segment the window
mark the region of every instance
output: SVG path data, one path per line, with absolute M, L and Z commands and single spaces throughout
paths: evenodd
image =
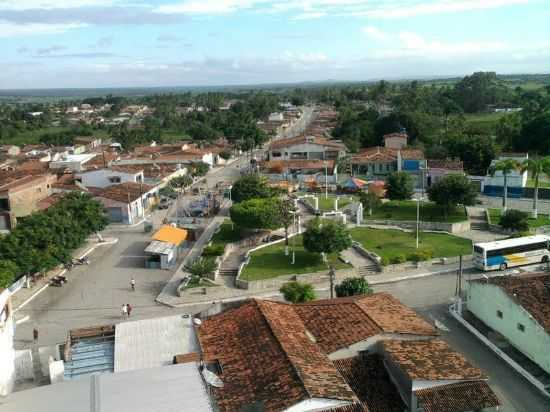
M 281 152 L 272 152 L 272 156 L 275 157 L 281 157 Z
M 497 310 L 497 317 L 501 319 L 503 318 L 503 312 L 499 310 Z
M 108 180 L 112 183 L 119 183 L 121 182 L 121 178 L 118 176 L 111 176 L 113 177 L 109 177 Z
M 519 323 L 517 325 L 518 330 L 522 332 L 526 331 L 525 330 L 525 326 L 523 324 Z

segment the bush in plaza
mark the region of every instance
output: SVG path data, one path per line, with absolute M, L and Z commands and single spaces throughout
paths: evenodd
M 273 198 L 267 198 L 263 199 L 260 198 L 256 199 L 251 199 L 233 205 L 230 210 L 231 219 L 238 227 L 249 229 L 274 229 L 281 227 L 280 214 L 280 200 Z
M 373 292 L 368 283 L 367 280 L 361 277 L 356 277 L 352 278 L 348 278 L 344 280 L 339 284 L 335 286 L 336 297 L 345 297 L 350 296 L 370 294 Z
M 223 255 L 224 251 L 224 245 L 219 244 L 221 245 L 211 245 L 204 248 L 202 254 L 204 256 L 219 256 Z
M 311 284 L 294 281 L 284 284 L 280 289 L 280 291 L 283 295 L 286 301 L 294 303 L 299 303 L 308 302 L 316 299 L 316 295 L 312 285 Z
M 503 228 L 508 229 L 515 231 L 528 231 L 529 227 L 528 222 L 528 214 L 524 212 L 518 210 L 510 209 L 500 216 L 500 224 Z
M 407 259 L 413 262 L 418 262 L 430 260 L 433 256 L 433 250 L 428 248 L 424 248 L 426 249 L 420 249 L 417 251 L 411 254 L 407 257 Z
M 398 254 L 390 258 L 390 264 L 400 264 L 406 262 L 406 256 L 402 254 Z
M 412 177 L 408 173 L 404 172 L 394 172 L 389 175 L 386 181 L 386 191 L 387 197 L 391 200 L 408 200 L 412 197 L 413 193 L 413 184 Z

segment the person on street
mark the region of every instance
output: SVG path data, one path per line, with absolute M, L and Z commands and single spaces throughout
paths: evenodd
M 38 329 L 34 328 L 33 331 L 33 339 L 34 343 L 37 343 L 39 334 L 38 333 Z
M 130 282 L 131 286 L 131 290 L 134 291 L 135 291 L 135 279 L 132 277 Z
M 123 304 L 121 309 L 122 313 L 122 317 L 124 318 L 128 317 L 128 308 L 127 304 Z
M 131 315 L 132 307 L 130 304 L 126 304 L 127 308 L 128 319 Z

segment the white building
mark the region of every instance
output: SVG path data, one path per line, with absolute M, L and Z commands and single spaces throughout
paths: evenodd
M 50 169 L 67 169 L 71 170 L 75 172 L 82 172 L 85 168 L 85 164 L 96 156 L 97 156 L 97 153 L 91 153 L 87 154 L 70 155 L 64 155 L 61 159 L 54 161 L 50 162 Z
M 270 122 L 280 122 L 284 121 L 284 114 L 279 112 L 275 112 L 270 114 L 268 120 Z
M 104 188 L 112 185 L 129 182 L 136 183 L 144 183 L 144 174 L 142 170 L 131 172 L 127 170 L 120 170 L 115 165 L 109 168 L 85 171 L 77 174 L 76 177 L 85 187 L 93 187 Z
M 0 292 L 0 396 L 6 396 L 12 391 L 15 380 L 15 359 L 14 338 L 14 323 L 9 299 L 10 295 L 9 289 L 6 289 Z
M 507 184 L 509 188 L 522 188 L 527 185 L 528 171 L 522 172 L 518 169 L 510 172 L 507 176 Z M 494 167 L 498 162 L 508 160 L 514 160 L 521 165 L 526 160 L 529 158 L 528 154 L 519 154 L 515 153 L 505 154 L 503 153 L 499 158 L 491 162 L 491 167 Z M 484 186 L 504 187 L 504 176 L 502 171 L 495 171 L 494 176 L 489 175 L 485 177 Z

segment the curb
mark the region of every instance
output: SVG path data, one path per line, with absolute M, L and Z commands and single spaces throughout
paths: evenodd
M 28 304 L 40 294 L 50 286 L 48 282 L 40 288 L 22 303 L 18 307 L 14 308 L 13 313 L 16 313 Z M 86 256 L 100 246 L 115 244 L 118 242 L 118 238 L 115 238 L 114 240 L 107 242 L 98 243 L 90 248 L 86 251 L 78 258 L 80 259 Z M 68 271 L 64 269 L 56 275 L 63 275 Z

